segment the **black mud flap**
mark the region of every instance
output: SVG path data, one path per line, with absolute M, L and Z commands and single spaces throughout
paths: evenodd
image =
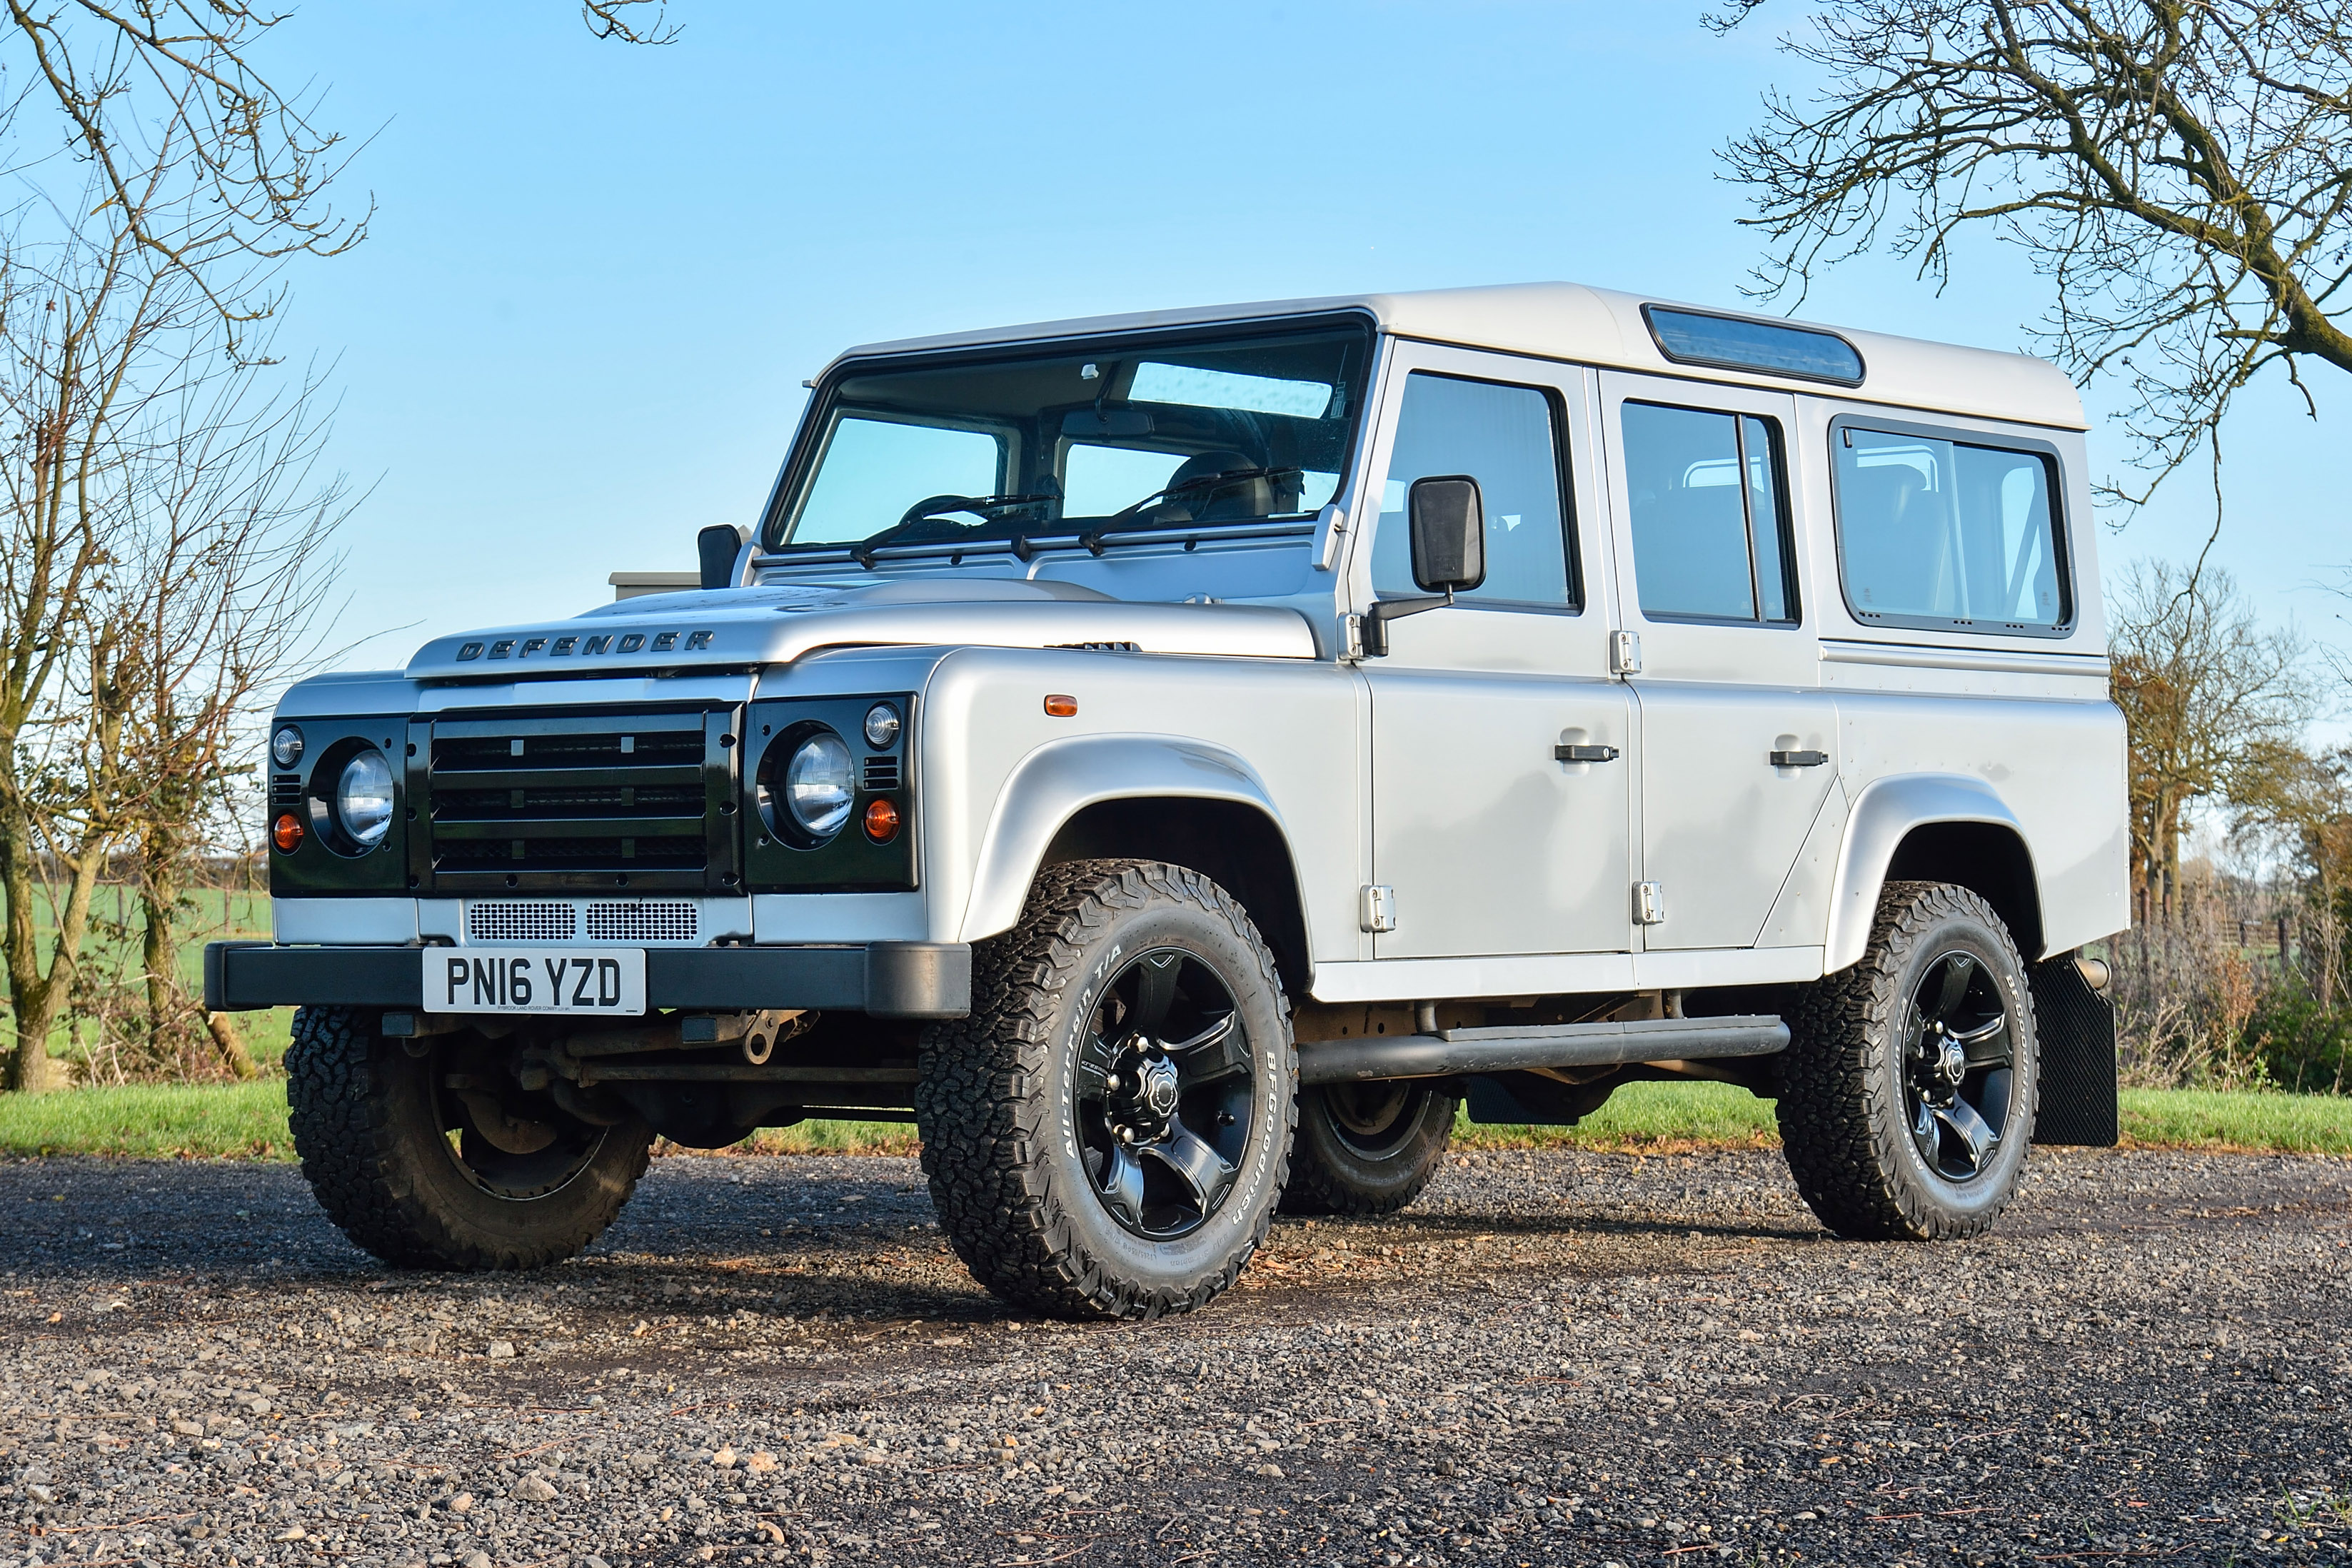
M 2118 1142 L 2117 1065 L 2114 1014 L 2111 1003 L 2090 986 L 2070 953 L 2032 965 L 2029 979 L 2036 1014 L 2040 1057 L 2040 1097 L 2032 1141 L 2037 1144 L 2111 1147 Z
M 1604 1104 L 1615 1085 L 1612 1082 L 1574 1087 L 1530 1071 L 1512 1071 L 1467 1079 L 1467 1119 L 1476 1124 L 1571 1126 Z

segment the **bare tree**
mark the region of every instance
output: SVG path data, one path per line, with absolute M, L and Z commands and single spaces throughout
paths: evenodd
M 1774 243 L 1759 293 L 1800 296 L 1820 268 L 1884 243 L 1941 283 L 1962 232 L 1979 227 L 2018 241 L 2053 284 L 2055 302 L 2040 330 L 2056 359 L 2083 381 L 2119 374 L 2131 391 L 2125 416 L 2155 475 L 2147 485 L 2114 493 L 2139 500 L 2216 430 L 2238 388 L 2275 364 L 2317 412 L 2304 370 L 2310 362 L 2351 372 L 2352 180 L 2352 28 L 2340 0 L 1821 0 L 1807 29 L 1782 38 L 1782 47 L 1826 75 L 1816 95 L 1768 95 L 1764 125 L 1727 150 L 1731 171 L 1755 193 L 1756 224 Z M 1734 28 L 1765 0 L 1733 0 L 1709 24 Z
M 2263 631 L 2228 574 L 2215 567 L 2193 574 L 2163 563 L 2141 562 L 2128 571 L 2115 599 L 2110 637 L 2111 689 L 2127 725 L 2129 806 L 2138 922 L 2166 916 L 2179 885 L 2179 845 L 2187 809 L 2200 798 L 2231 799 L 2259 784 L 2278 751 L 2294 746 L 2315 705 L 2301 639 L 2289 630 Z

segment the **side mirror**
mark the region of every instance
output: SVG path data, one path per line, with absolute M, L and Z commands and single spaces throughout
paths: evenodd
M 1412 569 L 1416 584 L 1425 592 L 1447 594 L 1477 588 L 1485 577 L 1483 500 L 1476 480 L 1467 476 L 1423 477 L 1412 482 L 1409 494 L 1409 525 Z
M 736 563 L 747 535 L 736 525 L 714 524 L 702 528 L 698 534 L 699 587 L 706 590 L 735 586 Z

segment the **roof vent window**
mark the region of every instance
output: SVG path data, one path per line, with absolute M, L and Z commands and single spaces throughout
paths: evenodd
M 1864 377 L 1864 361 L 1853 345 L 1834 334 L 1819 330 L 1645 305 L 1643 313 L 1659 350 L 1666 358 L 1675 362 L 1859 385 Z

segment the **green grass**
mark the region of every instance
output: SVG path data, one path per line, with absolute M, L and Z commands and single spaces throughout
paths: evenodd
M 245 1084 L 90 1088 L 37 1096 L 0 1096 L 0 1156 L 71 1154 L 291 1160 L 282 1079 Z M 1777 1145 L 1771 1105 L 1729 1085 L 1662 1082 L 1627 1085 L 1580 1126 L 1566 1129 L 1458 1124 L 1456 1147 L 1480 1149 L 1569 1148 L 1613 1152 L 1667 1153 L 1732 1148 L 1768 1149 Z M 2123 1137 L 2126 1146 L 2352 1155 L 2352 1097 L 2125 1089 L 2122 1099 Z M 915 1153 L 919 1146 L 911 1125 L 865 1121 L 811 1121 L 791 1128 L 764 1130 L 731 1152 L 746 1155 L 812 1153 Z

